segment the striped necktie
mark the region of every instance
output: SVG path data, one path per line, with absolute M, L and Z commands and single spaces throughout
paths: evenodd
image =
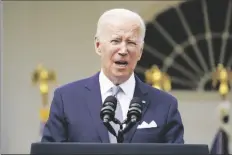
M 123 120 L 123 115 L 121 106 L 118 100 L 116 111 L 115 109 L 115 118 L 117 118 L 121 123 Z M 122 91 L 122 90 L 119 86 L 115 86 L 111 88 L 112 94 L 114 96 L 117 98 L 117 96 L 120 91 Z M 115 122 L 111 122 L 111 124 L 117 134 L 119 132 L 117 131 L 121 128 L 120 127 L 119 125 L 114 123 Z M 113 143 L 117 143 L 117 141 L 116 137 L 114 137 L 110 132 L 109 134 L 110 142 Z

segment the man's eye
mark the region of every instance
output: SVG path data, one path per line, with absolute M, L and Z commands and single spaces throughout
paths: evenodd
M 136 43 L 134 42 L 127 42 L 130 44 L 136 45 Z
M 111 43 L 114 44 L 119 44 L 120 42 L 120 40 L 112 40 Z
M 118 43 L 120 41 L 118 40 L 113 40 L 110 42 Z

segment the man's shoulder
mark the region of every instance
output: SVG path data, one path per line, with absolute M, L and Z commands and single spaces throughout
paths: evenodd
M 170 93 L 160 89 L 154 87 L 145 83 L 144 84 L 146 88 L 147 90 L 148 88 L 148 92 L 152 98 L 162 100 L 166 103 L 171 103 L 169 102 L 174 103 L 177 103 L 177 98 Z M 166 102 L 167 100 L 168 102 Z
M 72 81 L 68 83 L 62 85 L 56 88 L 56 91 L 64 92 L 71 91 L 83 88 L 87 85 L 85 84 L 87 84 L 91 81 L 93 81 L 96 76 L 97 75 L 95 75 L 85 78 L 83 78 L 78 80 Z

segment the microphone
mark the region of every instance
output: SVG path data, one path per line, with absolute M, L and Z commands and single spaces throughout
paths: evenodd
M 133 123 L 135 123 L 141 120 L 143 105 L 142 100 L 140 98 L 136 97 L 135 97 L 131 100 L 129 108 L 127 115 L 128 120 L 129 118 L 128 122 L 129 121 Z
M 117 104 L 117 99 L 113 96 L 108 96 L 105 100 L 103 104 L 102 108 L 100 112 L 100 116 L 104 123 L 108 123 L 113 120 L 114 120 L 115 116 L 115 112 Z
M 123 122 L 127 124 L 124 130 L 123 129 L 123 134 L 124 134 L 130 130 L 137 122 L 141 120 L 142 112 L 143 108 L 143 104 L 141 99 L 137 97 L 135 97 L 131 100 L 129 108 L 127 115 L 127 119 Z

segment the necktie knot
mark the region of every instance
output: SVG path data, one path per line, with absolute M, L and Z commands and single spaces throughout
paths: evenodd
M 118 96 L 117 95 L 120 91 L 121 90 L 120 86 L 115 86 L 111 88 L 112 92 L 113 97 L 114 96 Z

